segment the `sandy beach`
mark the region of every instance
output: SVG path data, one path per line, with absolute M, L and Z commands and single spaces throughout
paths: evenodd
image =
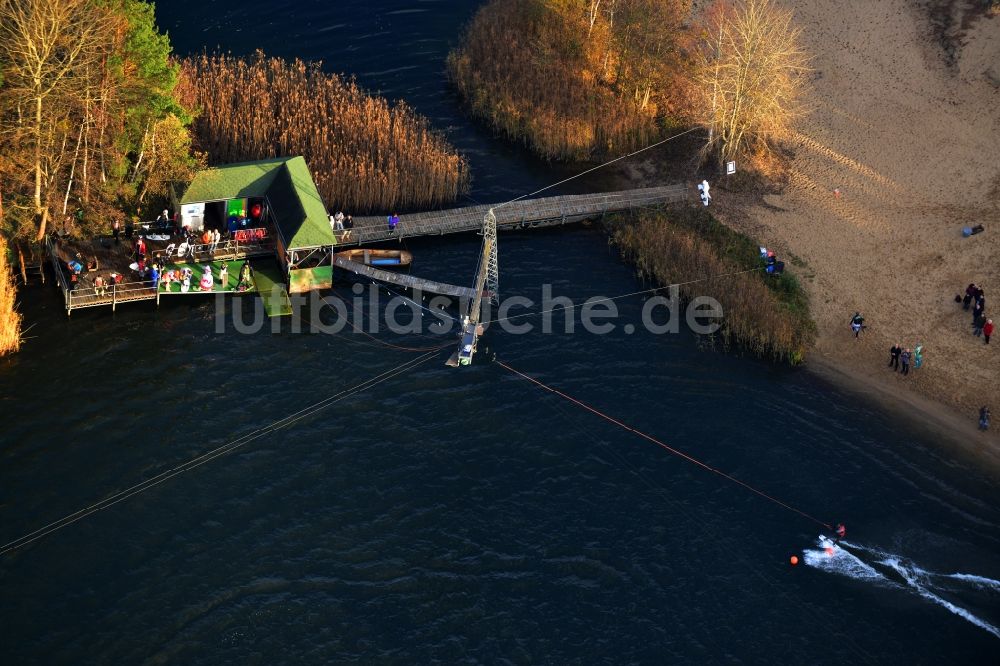
M 807 287 L 820 334 L 810 361 L 832 379 L 852 384 L 874 399 L 883 399 L 968 441 L 970 448 L 1000 453 L 1000 345 L 996 335 L 989 346 L 972 334 L 971 315 L 953 300 L 971 281 L 985 287 L 987 315 L 1000 315 L 1000 17 L 985 17 L 974 1 L 919 3 L 901 0 L 857 0 L 834 4 L 823 2 L 786 2 L 803 31 L 803 43 L 813 56 L 812 85 L 806 100 L 809 110 L 793 136 L 789 181 L 780 193 L 756 198 L 719 192 L 716 214 L 751 233 L 795 263 L 794 269 Z M 905 377 L 887 368 L 889 348 L 897 342 L 908 348 L 924 345 L 924 365 Z M 996 417 L 988 435 L 976 430 L 978 407 L 989 404 Z M 857 341 L 850 332 L 849 320 L 855 311 L 864 313 L 867 328 Z M 962 227 L 984 224 L 986 232 L 963 239 Z

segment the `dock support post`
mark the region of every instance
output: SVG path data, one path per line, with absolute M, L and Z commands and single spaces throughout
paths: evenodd
M 113 295 L 112 304 L 112 309 L 114 313 L 116 310 L 116 284 L 118 283 L 113 283 L 112 286 L 112 297 Z

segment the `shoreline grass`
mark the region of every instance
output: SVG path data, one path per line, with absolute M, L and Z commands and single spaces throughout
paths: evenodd
M 811 317 L 807 295 L 794 274 L 787 270 L 780 276 L 771 276 L 764 272 L 756 241 L 723 225 L 705 210 L 680 209 L 664 210 L 642 211 L 614 216 L 610 241 L 620 249 L 623 258 L 634 266 L 642 278 L 664 285 L 721 275 L 681 288 L 682 297 L 689 299 L 699 295 L 712 296 L 722 305 L 724 313 L 723 326 L 716 335 L 726 344 L 735 344 L 759 356 L 785 361 L 792 365 L 801 363 L 816 337 L 816 326 Z M 738 275 L 727 274 L 756 268 L 762 270 Z
M 0 235 L 0 357 L 20 350 L 22 317 L 21 313 L 17 311 L 17 298 L 16 282 L 10 258 L 8 245 L 5 239 Z

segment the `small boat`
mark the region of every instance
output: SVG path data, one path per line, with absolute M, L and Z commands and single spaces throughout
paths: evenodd
M 377 249 L 367 249 L 358 248 L 340 252 L 335 255 L 349 260 L 369 266 L 397 266 L 402 267 L 411 265 L 413 257 L 410 252 L 403 250 Z

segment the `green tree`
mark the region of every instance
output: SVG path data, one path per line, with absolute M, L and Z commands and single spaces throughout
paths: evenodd
M 63 216 L 78 205 L 100 217 L 116 208 L 131 208 L 151 194 L 165 194 L 165 176 L 182 174 L 194 163 L 183 135 L 192 118 L 174 98 L 180 67 L 171 61 L 169 38 L 156 29 L 152 4 L 139 0 L 0 0 L 0 68 L 6 73 L 0 92 L 0 145 L 11 167 L 0 175 L 0 192 L 8 195 L 7 230 L 43 237 L 50 217 Z M 171 165 L 165 175 L 152 169 Z

